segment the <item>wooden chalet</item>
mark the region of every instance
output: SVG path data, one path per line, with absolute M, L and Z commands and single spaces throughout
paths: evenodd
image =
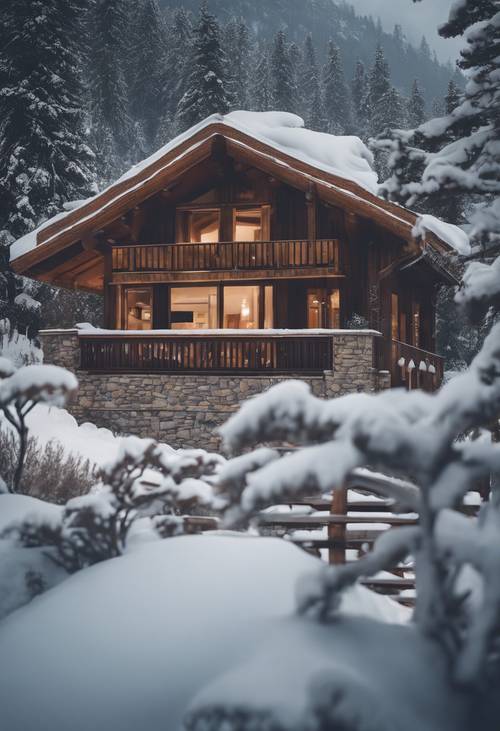
M 65 287 L 92 291 L 104 295 L 105 329 L 81 333 L 81 367 L 88 371 L 241 372 L 311 373 L 332 368 L 328 330 L 364 328 L 380 331 L 375 367 L 391 371 L 393 385 L 416 384 L 419 374 L 431 374 L 425 382 L 432 388 L 440 383 L 443 362 L 435 353 L 435 303 L 437 287 L 456 283 L 447 263 L 451 248 L 432 232 L 417 240 L 412 236 L 417 214 L 385 201 L 358 182 L 311 158 L 232 121 L 230 117 L 214 117 L 178 138 L 101 193 L 45 225 L 32 238 L 31 247 L 22 242 L 14 246 L 12 264 L 17 273 Z

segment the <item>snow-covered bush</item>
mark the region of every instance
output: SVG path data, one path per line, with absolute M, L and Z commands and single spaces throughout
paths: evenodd
M 19 450 L 16 468 L 11 479 L 8 483 L 9 492 L 17 492 L 21 483 L 25 457 L 28 445 L 28 429 L 26 423 L 26 417 L 38 403 L 43 403 L 58 406 L 63 406 L 68 398 L 76 389 L 78 384 L 74 375 L 62 368 L 56 366 L 40 365 L 33 365 L 22 367 L 17 370 L 9 359 L 0 356 L 0 410 L 8 422 L 15 430 L 19 439 Z M 6 475 L 1 476 L 6 479 Z
M 201 450 L 181 450 L 174 452 L 154 441 L 130 437 L 123 440 L 117 460 L 98 472 L 99 482 L 91 493 L 72 499 L 65 505 L 60 522 L 29 519 L 7 529 L 8 536 L 15 537 L 21 546 L 45 548 L 54 561 L 71 573 L 98 562 L 123 554 L 127 547 L 127 541 L 135 521 L 146 518 L 152 533 L 162 538 L 184 533 L 184 519 L 181 512 L 198 505 L 221 507 L 222 501 L 214 496 L 211 482 L 224 459 Z
M 28 439 L 21 482 L 18 490 L 23 494 L 58 504 L 64 504 L 70 499 L 87 493 L 95 483 L 95 466 L 88 460 L 76 453 L 67 452 L 63 444 L 53 439 L 44 444 L 30 435 Z M 19 450 L 18 439 L 14 431 L 7 428 L 0 428 L 0 472 L 6 484 L 13 484 Z
M 226 446 L 234 454 L 263 443 L 281 442 L 302 447 L 298 451 L 286 453 L 263 447 L 230 460 L 220 473 L 221 489 L 229 503 L 228 522 L 240 525 L 266 506 L 306 495 L 341 488 L 355 468 L 368 466 L 384 473 L 412 480 L 414 486 L 395 481 L 384 489 L 402 508 L 419 513 L 419 525 L 390 530 L 376 541 L 373 551 L 357 561 L 336 567 L 321 567 L 316 574 L 305 577 L 298 591 L 298 612 L 321 621 L 337 623 L 341 594 L 360 579 L 388 569 L 409 555 L 414 556 L 417 596 L 414 618 L 416 634 L 436 648 L 449 670 L 449 688 L 458 687 L 470 710 L 481 699 L 487 718 L 500 680 L 500 496 L 492 479 L 492 497 L 475 522 L 459 511 L 465 495 L 482 479 L 500 475 L 500 445 L 489 442 L 460 439 L 464 434 L 499 420 L 500 412 L 500 323 L 494 325 L 469 370 L 446 384 L 437 394 L 391 390 L 374 395 L 354 394 L 328 401 L 315 398 L 303 381 L 280 384 L 247 403 L 220 429 Z M 473 264 L 468 270 L 458 299 L 473 312 L 497 305 L 500 288 L 497 263 L 491 266 Z M 337 714 L 332 704 L 325 721 L 312 728 L 386 730 L 380 718 L 371 725 L 344 725 L 344 715 Z M 208 705 L 200 719 L 209 722 L 215 710 Z M 228 707 L 226 718 L 230 730 L 241 726 L 229 723 L 235 709 Z M 341 691 L 333 684 L 329 690 L 332 700 Z M 391 648 L 387 648 L 386 662 L 391 663 Z M 358 671 L 363 674 L 362 657 Z M 245 722 L 240 728 L 254 727 Z

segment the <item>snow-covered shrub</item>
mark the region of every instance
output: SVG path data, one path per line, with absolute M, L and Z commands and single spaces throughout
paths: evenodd
M 224 460 L 217 455 L 200 450 L 181 450 L 174 452 L 154 441 L 130 437 L 123 440 L 117 460 L 98 472 L 99 482 L 91 493 L 72 499 L 65 505 L 60 522 L 56 524 L 43 520 L 27 520 L 8 529 L 8 535 L 17 537 L 18 544 L 28 547 L 45 547 L 55 562 L 71 573 L 88 566 L 124 553 L 132 526 L 139 519 L 147 518 L 151 528 L 160 538 L 183 534 L 185 521 L 180 513 L 199 504 L 216 508 L 222 505 L 221 500 L 215 497 L 210 483 Z
M 391 390 L 374 395 L 354 394 L 328 401 L 315 398 L 303 381 L 280 384 L 248 402 L 220 429 L 226 446 L 232 453 L 254 448 L 257 444 L 282 442 L 303 447 L 296 452 L 285 453 L 262 447 L 229 461 L 221 473 L 221 488 L 231 507 L 227 514 L 229 522 L 240 525 L 266 506 L 317 492 L 325 492 L 341 487 L 355 468 L 368 466 L 384 473 L 412 480 L 414 486 L 395 481 L 384 489 L 401 507 L 419 513 L 419 525 L 390 530 L 376 541 L 373 551 L 357 561 L 336 567 L 321 567 L 316 574 L 304 578 L 298 592 L 299 612 L 324 622 L 337 622 L 341 594 L 360 579 L 390 568 L 409 555 L 414 556 L 417 593 L 414 628 L 423 641 L 435 646 L 449 669 L 449 688 L 458 687 L 471 708 L 481 699 L 487 714 L 500 680 L 500 493 L 492 479 L 492 497 L 475 522 L 459 511 L 465 494 L 474 488 L 478 480 L 500 475 L 500 445 L 483 440 L 477 442 L 460 439 L 468 431 L 488 426 L 500 417 L 500 323 L 494 325 L 469 370 L 443 386 L 437 394 Z M 470 309 L 498 306 L 498 262 L 491 266 L 473 264 L 466 273 L 459 300 Z M 318 728 L 385 729 L 381 724 L 343 725 L 344 717 L 333 712 Z M 332 683 L 332 697 L 340 690 Z M 387 648 L 387 662 L 391 663 L 391 650 Z
M 74 375 L 62 368 L 56 366 L 40 365 L 32 365 L 23 367 L 17 370 L 9 359 L 0 356 L 0 410 L 7 421 L 17 433 L 19 440 L 19 448 L 17 464 L 8 487 L 10 492 L 17 492 L 21 483 L 22 476 L 28 443 L 28 431 L 26 423 L 26 417 L 37 404 L 42 403 L 58 406 L 63 406 L 68 398 L 76 389 L 78 384 Z
M 67 453 L 62 444 L 54 439 L 43 445 L 36 439 L 29 436 L 27 444 L 23 471 L 19 491 L 23 494 L 58 504 L 64 504 L 70 499 L 87 493 L 95 483 L 95 466 L 77 454 Z M 0 473 L 7 484 L 13 484 L 18 458 L 18 439 L 13 431 L 0 428 Z

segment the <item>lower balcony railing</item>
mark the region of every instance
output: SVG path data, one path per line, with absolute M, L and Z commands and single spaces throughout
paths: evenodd
M 162 245 L 145 245 L 113 246 L 112 255 L 113 272 L 122 273 L 246 270 L 266 269 L 275 270 L 297 268 L 328 268 L 339 274 L 339 240 L 319 240 L 313 241 L 291 240 L 287 241 L 193 243 L 181 243 Z
M 88 371 L 101 372 L 153 372 L 176 373 L 195 372 L 200 373 L 215 372 L 258 373 L 319 373 L 332 368 L 332 339 L 324 336 L 294 336 L 249 334 L 233 335 L 184 335 L 163 333 L 154 335 L 114 335 L 80 336 L 81 368 Z
M 391 373 L 391 383 L 393 387 L 405 387 L 410 390 L 418 388 L 427 391 L 435 391 L 442 384 L 444 372 L 444 359 L 436 354 L 396 340 L 385 342 L 384 353 L 379 367 L 389 369 Z

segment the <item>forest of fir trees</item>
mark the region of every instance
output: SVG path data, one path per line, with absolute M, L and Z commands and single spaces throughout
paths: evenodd
M 271 39 L 258 38 L 242 18 L 232 18 L 222 26 L 203 0 L 197 15 L 183 9 L 161 10 L 157 0 L 70 0 L 49 5 L 38 0 L 30 4 L 13 0 L 4 14 L 0 37 L 0 76 L 0 243 L 7 245 L 73 202 L 91 195 L 184 130 L 212 114 L 241 109 L 258 111 L 277 110 L 292 112 L 303 117 L 308 128 L 337 135 L 356 134 L 366 142 L 390 129 L 415 128 L 459 98 L 460 91 L 451 80 L 446 99 L 427 100 L 417 78 L 404 94 L 392 84 L 390 67 L 380 44 L 369 66 L 358 60 L 352 74 L 345 73 L 341 51 L 331 40 L 324 49 L 316 46 L 310 33 L 299 42 L 290 41 L 282 28 Z M 91 295 L 79 295 L 69 317 L 76 320 L 99 322 L 99 302 Z M 33 294 L 43 301 L 47 300 L 62 319 L 72 297 L 35 284 Z M 391 174 L 386 151 L 375 151 L 375 165 L 382 181 Z M 58 324 L 45 315 L 44 325 Z M 423 42 L 420 54 L 431 54 Z

